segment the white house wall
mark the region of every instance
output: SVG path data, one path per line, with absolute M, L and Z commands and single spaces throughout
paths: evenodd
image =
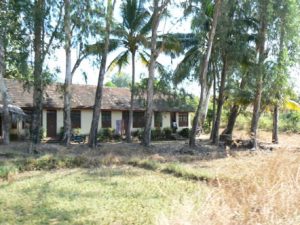
M 93 111 L 89 109 L 85 109 L 87 110 L 80 110 L 81 112 L 81 127 L 80 132 L 83 134 L 87 134 L 90 132 L 90 128 L 91 124 Z M 111 125 L 112 129 L 116 129 L 116 121 L 118 120 L 122 120 L 122 111 L 112 111 L 111 114 Z M 162 128 L 165 128 L 170 127 L 170 119 L 171 115 L 170 112 L 162 112 Z M 57 110 L 57 134 L 61 133 L 60 132 L 61 127 L 63 127 L 63 110 Z M 44 135 L 46 135 L 47 127 L 47 110 L 43 110 L 43 123 Z M 192 113 L 188 113 L 188 128 L 191 128 L 192 121 Z M 179 123 L 179 113 L 176 113 L 176 119 L 178 125 Z M 153 113 L 152 122 L 152 127 L 154 130 L 154 115 Z M 101 116 L 100 114 L 99 123 L 99 129 L 101 129 Z M 133 131 L 143 129 L 141 128 L 132 128 Z M 178 127 L 178 131 L 182 129 L 187 127 Z M 19 129 L 21 126 L 21 124 L 18 124 Z
M 112 125 L 111 123 L 112 129 L 116 129 L 116 121 L 118 120 L 122 120 L 122 112 L 120 111 L 112 111 L 111 114 L 111 119 Z
M 171 123 L 170 125 L 171 116 L 170 118 L 170 112 L 163 112 L 162 115 L 162 126 L 163 128 L 168 127 L 170 127 Z

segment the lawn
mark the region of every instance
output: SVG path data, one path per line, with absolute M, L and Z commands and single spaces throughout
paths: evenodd
M 119 166 L 117 167 L 104 167 L 96 169 L 71 169 L 59 170 L 47 172 L 43 171 L 27 172 L 17 176 L 13 182 L 5 182 L 0 185 L 0 224 L 157 224 L 164 217 L 168 217 L 174 208 L 186 199 L 192 199 L 194 205 L 200 205 L 208 188 L 203 184 L 178 178 L 172 176 L 142 169 L 125 166 Z

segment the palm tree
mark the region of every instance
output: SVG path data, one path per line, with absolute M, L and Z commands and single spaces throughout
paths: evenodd
M 132 77 L 131 86 L 131 94 L 129 116 L 128 127 L 127 125 L 126 136 L 127 142 L 131 142 L 131 130 L 133 122 L 133 112 L 134 104 L 133 106 L 135 87 L 135 65 L 136 55 L 139 54 L 142 59 L 147 58 L 138 46 L 146 45 L 148 35 L 151 29 L 150 16 L 149 12 L 143 7 L 144 0 L 127 0 L 121 4 L 121 16 L 123 20 L 122 24 L 113 32 L 115 36 L 119 39 L 119 46 L 124 48 L 125 50 L 120 53 L 111 63 L 109 67 L 110 68 L 116 65 L 121 69 L 121 67 L 128 64 L 129 58 L 131 56 Z

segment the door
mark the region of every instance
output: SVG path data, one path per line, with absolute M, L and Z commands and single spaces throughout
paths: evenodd
M 49 111 L 51 110 L 47 111 L 47 137 L 56 137 L 57 135 L 57 114 L 55 110 L 53 110 Z
M 170 112 L 170 126 L 172 129 L 173 133 L 176 133 L 177 128 L 176 113 L 177 112 Z
M 170 112 L 170 127 L 174 126 L 173 125 L 173 122 L 177 122 L 176 119 L 176 112 Z

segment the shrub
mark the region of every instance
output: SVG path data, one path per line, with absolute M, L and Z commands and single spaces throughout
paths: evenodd
M 280 121 L 279 126 L 280 131 L 291 132 L 299 132 L 300 128 L 300 113 L 298 112 L 289 112 L 284 114 L 283 113 L 280 117 Z
M 189 128 L 185 128 L 180 131 L 179 132 L 180 135 L 185 138 L 189 138 L 190 133 L 190 129 Z
M 102 142 L 105 141 L 109 141 L 113 139 L 114 130 L 111 128 L 102 128 L 98 133 L 98 140 Z
M 172 129 L 168 127 L 167 128 L 163 128 L 164 137 L 167 139 L 172 139 Z
M 151 139 L 154 140 L 159 140 L 163 139 L 163 133 L 161 129 L 159 128 L 155 128 L 157 129 L 152 129 L 151 132 Z

